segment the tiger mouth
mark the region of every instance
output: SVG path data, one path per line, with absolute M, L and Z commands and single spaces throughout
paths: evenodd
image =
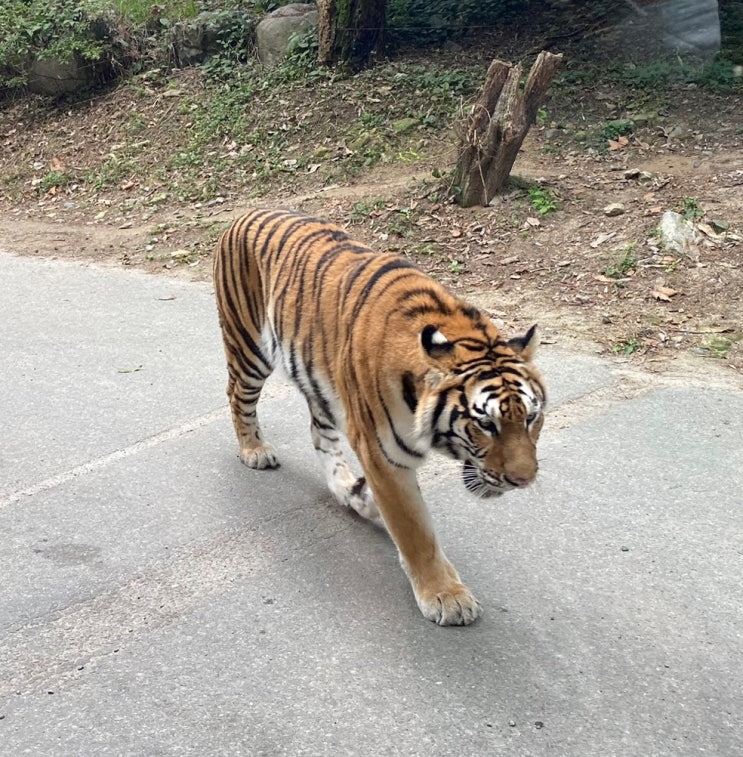
M 482 480 L 481 476 L 477 468 L 469 462 L 464 462 L 462 470 L 462 478 L 465 488 L 471 493 L 480 498 L 488 498 L 500 496 L 504 493 L 504 490 Z

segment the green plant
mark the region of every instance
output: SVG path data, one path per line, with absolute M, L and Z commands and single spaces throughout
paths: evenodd
M 73 177 L 63 171 L 57 170 L 52 170 L 39 180 L 36 186 L 37 192 L 43 195 L 48 193 L 53 190 L 66 185 L 73 181 Z
M 603 274 L 608 277 L 615 278 L 620 278 L 625 277 L 628 273 L 636 268 L 638 260 L 634 255 L 634 249 L 637 243 L 631 243 L 623 248 L 623 252 L 622 256 L 616 263 L 608 265 L 603 269 Z
M 413 162 L 420 159 L 420 153 L 415 150 L 411 148 L 408 148 L 398 153 L 397 158 L 403 162 Z
M 119 183 L 132 174 L 136 172 L 137 164 L 135 160 L 131 158 L 121 158 L 114 153 L 110 153 L 97 171 L 90 171 L 85 177 L 86 182 L 90 184 L 99 190 L 111 185 Z
M 192 18 L 198 15 L 200 3 L 193 0 L 160 0 L 154 9 L 151 0 L 113 0 L 110 5 L 116 7 L 123 19 L 131 23 L 143 25 L 150 23 L 155 15 L 160 19 L 165 19 L 168 24 L 172 21 L 183 19 Z M 223 2 L 223 7 L 234 3 Z
M 375 128 L 380 127 L 384 124 L 385 120 L 382 114 L 375 113 L 368 111 L 363 111 L 358 118 L 364 127 L 371 128 Z
M 557 200 L 553 192 L 547 188 L 536 186 L 530 186 L 527 190 L 530 202 L 535 209 L 541 214 L 546 214 L 557 210 Z
M 631 355 L 640 350 L 642 346 L 641 342 L 634 337 L 627 337 L 612 345 L 611 348 L 612 352 L 616 354 Z
M 683 206 L 681 212 L 685 219 L 692 221 L 696 221 L 704 216 L 704 212 L 695 198 L 685 197 L 682 202 Z
M 144 131 L 147 125 L 147 117 L 141 113 L 132 113 L 126 120 L 123 125 L 123 129 L 130 134 L 135 135 Z
M 393 234 L 405 237 L 411 234 L 412 228 L 415 224 L 416 213 L 410 207 L 399 207 L 394 210 L 389 219 L 386 227 L 389 234 Z
M 365 220 L 371 216 L 374 212 L 382 209 L 385 205 L 385 200 L 381 198 L 376 198 L 371 201 L 357 201 L 354 205 L 349 217 L 349 222 L 357 222 Z
M 451 257 L 449 260 L 448 270 L 456 275 L 460 275 L 464 272 L 465 268 L 465 264 Z
M 523 9 L 526 4 L 525 0 L 389 0 L 387 7 L 387 15 L 388 35 L 392 43 L 425 44 L 442 41 L 452 37 L 460 36 L 471 25 L 492 24 Z
M 600 132 L 600 135 L 605 139 L 610 139 L 614 140 L 621 136 L 625 136 L 631 134 L 634 129 L 634 123 L 628 119 L 620 119 L 616 120 L 612 120 L 605 123 Z
M 715 335 L 708 338 L 703 344 L 703 348 L 709 351 L 712 356 L 719 359 L 724 359 L 733 344 L 733 340 L 720 335 Z
M 248 58 L 249 42 L 253 29 L 253 22 L 246 16 L 242 14 L 237 14 L 227 9 L 222 9 L 216 15 L 214 22 L 217 33 L 216 46 L 217 52 L 209 57 L 203 65 L 204 70 L 210 78 L 221 81 L 233 81 L 243 73 L 243 66 Z
M 91 62 L 100 60 L 110 43 L 104 41 L 96 31 L 94 22 L 105 15 L 107 8 L 102 0 L 4 0 L 0 6 L 0 85 L 17 86 L 26 82 L 28 63 L 32 58 L 68 61 L 77 58 Z
M 718 60 L 711 63 L 705 60 L 685 59 L 678 55 L 673 56 L 661 56 L 650 60 L 608 68 L 609 76 L 636 89 L 659 90 L 674 84 L 696 84 L 711 90 L 724 92 L 739 89 L 741 85 L 740 77 L 736 78 L 732 66 L 726 61 Z

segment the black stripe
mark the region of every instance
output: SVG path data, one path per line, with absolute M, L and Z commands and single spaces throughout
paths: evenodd
M 420 275 L 419 270 L 412 264 L 402 259 L 394 259 L 384 263 L 381 267 L 377 268 L 368 281 L 364 285 L 357 297 L 352 316 L 352 320 L 355 320 L 361 310 L 377 284 L 383 277 L 390 273 L 402 270 L 413 271 L 415 275 Z M 366 266 L 360 266 L 351 276 L 347 282 L 347 292 L 350 292 L 354 282 L 366 268 Z

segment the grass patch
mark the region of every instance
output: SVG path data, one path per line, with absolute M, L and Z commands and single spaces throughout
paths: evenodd
M 673 85 L 694 84 L 716 92 L 727 92 L 742 88 L 740 78 L 734 75 L 733 66 L 724 61 L 711 62 L 690 57 L 685 58 L 680 55 L 662 56 L 652 60 L 608 68 L 609 78 L 634 88 L 650 90 L 665 89 Z

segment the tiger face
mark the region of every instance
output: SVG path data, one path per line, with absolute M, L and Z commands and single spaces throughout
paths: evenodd
M 498 496 L 511 489 L 527 487 L 535 478 L 538 468 L 536 445 L 542 427 L 546 398 L 545 390 L 538 373 L 531 364 L 537 338 L 533 326 L 524 337 L 498 342 L 483 356 L 479 356 L 469 368 L 465 363 L 452 379 L 438 386 L 434 406 L 432 436 L 433 447 L 463 462 L 462 479 L 467 490 L 481 498 Z

